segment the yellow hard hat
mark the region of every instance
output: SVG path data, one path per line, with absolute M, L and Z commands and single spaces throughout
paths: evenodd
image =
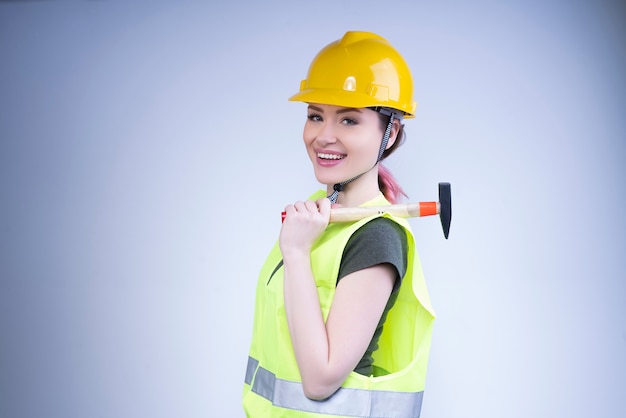
M 301 82 L 299 92 L 288 99 L 292 101 L 297 101 L 358 108 L 369 107 L 383 107 L 399 110 L 407 119 L 415 116 L 416 103 L 413 99 L 413 82 L 409 67 L 403 58 L 386 39 L 373 33 L 349 31 L 340 39 L 329 44 L 317 54 L 310 65 L 306 79 Z

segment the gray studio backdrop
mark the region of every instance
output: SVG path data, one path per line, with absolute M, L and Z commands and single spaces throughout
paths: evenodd
M 241 417 L 240 396 L 251 329 L 256 274 L 278 232 L 283 205 L 305 197 L 318 188 L 301 143 L 305 106 L 285 101 L 298 87 L 315 52 L 348 30 L 370 30 L 387 37 L 404 55 L 414 71 L 418 116 L 406 122 L 408 141 L 387 163 L 413 200 L 436 200 L 438 181 L 452 182 L 453 218 L 449 241 L 444 239 L 437 218 L 411 220 L 437 316 L 422 417 L 624 417 L 626 385 L 626 224 L 624 220 L 626 140 L 624 112 L 626 103 L 625 8 L 620 1 L 404 1 L 322 0 L 314 2 L 86 1 L 0 1 L 0 417 Z

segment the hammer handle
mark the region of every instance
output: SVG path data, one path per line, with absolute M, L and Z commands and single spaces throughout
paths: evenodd
M 387 213 L 394 216 L 405 218 L 429 216 L 438 214 L 440 211 L 440 204 L 437 202 L 419 202 L 415 203 L 407 203 L 382 206 L 371 206 L 359 207 L 339 208 L 331 209 L 330 220 L 331 223 L 346 222 L 356 221 L 373 215 Z

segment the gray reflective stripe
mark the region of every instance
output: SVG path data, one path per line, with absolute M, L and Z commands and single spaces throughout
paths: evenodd
M 252 391 L 272 402 L 272 404 L 279 407 L 313 413 L 335 415 L 351 417 L 404 418 L 418 418 L 420 414 L 423 392 L 412 393 L 408 392 L 380 391 L 349 388 L 341 388 L 330 397 L 322 401 L 311 400 L 305 396 L 301 383 L 276 378 L 273 373 L 262 367 L 257 368 L 258 362 L 254 358 L 249 358 L 246 376 L 246 383 L 248 383 L 248 370 L 257 369 L 253 380 Z M 250 363 L 254 364 L 253 369 Z
M 255 359 L 249 356 L 248 360 L 245 377 L 245 383 L 249 385 L 251 385 L 255 373 L 258 366 L 258 360 Z

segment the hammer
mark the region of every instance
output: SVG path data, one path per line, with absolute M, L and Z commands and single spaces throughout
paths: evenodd
M 450 183 L 443 182 L 438 184 L 439 198 L 438 202 L 425 202 L 394 204 L 383 206 L 373 206 L 355 207 L 337 208 L 331 209 L 330 220 L 331 223 L 348 222 L 356 221 L 374 215 L 387 213 L 394 216 L 405 218 L 429 216 L 439 214 L 442 227 L 445 239 L 448 239 L 452 213 L 451 210 L 451 188 Z M 283 221 L 285 215 L 283 212 Z

